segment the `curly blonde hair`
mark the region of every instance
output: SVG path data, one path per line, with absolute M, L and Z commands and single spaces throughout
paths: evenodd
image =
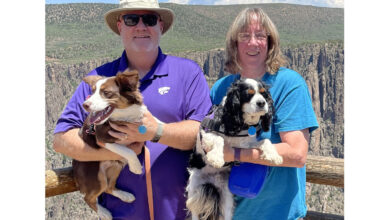
M 268 50 L 266 62 L 266 71 L 272 74 L 278 71 L 280 67 L 287 64 L 286 60 L 280 49 L 280 41 L 278 32 L 274 24 L 265 12 L 260 8 L 246 8 L 239 13 L 230 27 L 227 33 L 226 38 L 226 58 L 224 70 L 230 73 L 239 73 L 242 69 L 238 60 L 238 33 L 245 31 L 249 27 L 251 23 L 255 23 L 258 22 L 266 32 L 268 37 Z

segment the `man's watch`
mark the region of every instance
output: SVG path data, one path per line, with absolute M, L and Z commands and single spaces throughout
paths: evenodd
M 163 131 L 163 124 L 159 122 L 158 121 L 158 125 L 157 130 L 155 135 L 151 141 L 152 142 L 157 143 L 160 139 L 162 135 Z

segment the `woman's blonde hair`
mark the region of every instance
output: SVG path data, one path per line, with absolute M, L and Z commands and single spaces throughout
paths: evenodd
M 226 52 L 225 71 L 232 73 L 237 73 L 241 71 L 241 67 L 238 60 L 238 34 L 247 30 L 251 23 L 258 22 L 266 32 L 268 37 L 267 40 L 268 46 L 268 50 L 266 62 L 266 71 L 272 74 L 278 71 L 279 67 L 287 64 L 287 62 L 280 50 L 280 41 L 278 32 L 275 26 L 271 20 L 265 12 L 260 8 L 246 8 L 239 13 L 230 27 L 227 33 L 226 38 Z

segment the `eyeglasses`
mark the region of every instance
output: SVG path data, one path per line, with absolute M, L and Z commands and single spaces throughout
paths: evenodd
M 142 18 L 142 22 L 147 26 L 154 26 L 157 24 L 158 16 L 154 14 L 145 14 L 141 15 L 135 14 L 125 14 L 127 15 L 123 15 L 122 18 L 126 26 L 134 26 L 138 24 L 140 19 L 141 18 Z
M 250 41 L 250 40 L 252 36 L 252 34 L 250 33 L 245 32 L 241 33 L 238 33 L 238 41 L 242 42 L 246 42 Z M 255 39 L 256 40 L 263 41 L 267 39 L 268 35 L 268 34 L 261 32 L 256 32 L 258 33 L 254 33 L 253 35 Z

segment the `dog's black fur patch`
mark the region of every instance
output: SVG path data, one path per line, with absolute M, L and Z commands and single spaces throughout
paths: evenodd
M 213 203 L 214 207 L 214 211 L 211 216 L 208 217 L 207 220 L 217 220 L 219 219 L 219 215 L 221 215 L 221 211 L 220 202 L 221 198 L 220 193 L 216 187 L 211 183 L 206 183 L 201 186 L 201 190 L 205 196 L 206 200 L 214 202 Z M 205 213 L 201 213 L 199 217 L 201 218 L 204 214 Z
M 190 155 L 189 164 L 189 168 L 193 168 L 200 169 L 206 166 L 206 165 L 203 159 L 201 154 L 194 152 Z

